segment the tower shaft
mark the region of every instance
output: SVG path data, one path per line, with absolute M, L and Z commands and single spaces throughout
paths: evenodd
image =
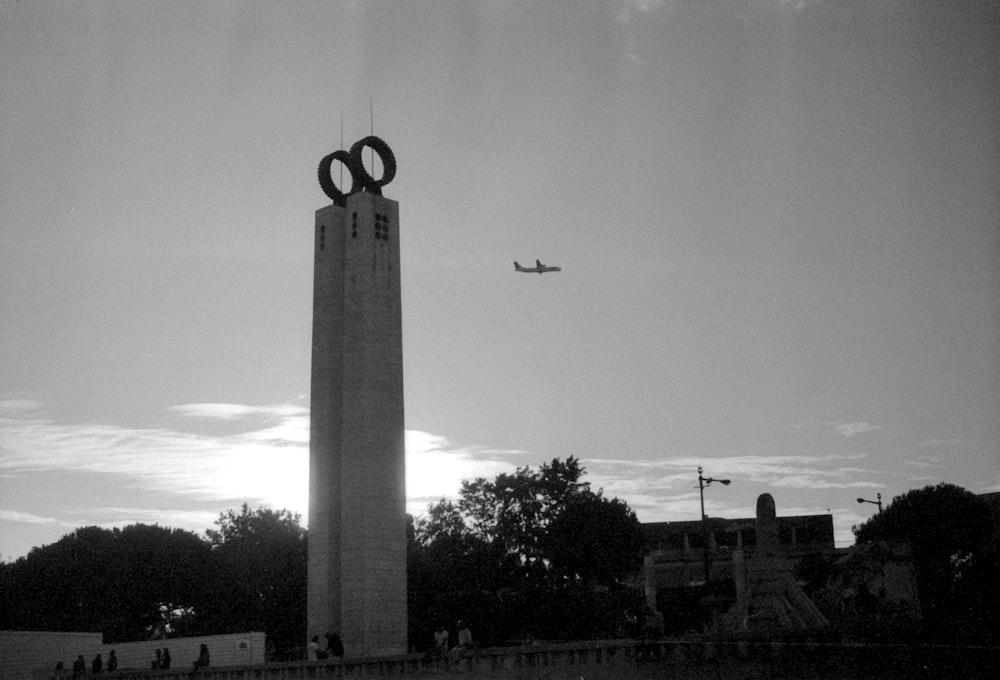
M 360 192 L 347 196 L 344 208 L 333 204 L 315 212 L 315 239 L 311 392 L 307 637 L 335 631 L 342 637 L 347 657 L 403 653 L 407 651 L 404 425 L 398 203 L 374 193 Z

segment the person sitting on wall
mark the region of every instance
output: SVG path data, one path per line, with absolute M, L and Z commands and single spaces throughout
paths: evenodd
M 314 661 L 319 659 L 320 648 L 318 635 L 314 635 L 307 644 L 307 661 Z
M 203 643 L 200 646 L 199 656 L 195 661 L 193 666 L 194 670 L 198 670 L 210 666 L 210 658 L 207 644 Z
M 75 680 L 82 677 L 86 674 L 86 663 L 82 654 L 79 654 L 73 665 L 72 672 L 72 676 Z
M 458 640 L 456 645 L 452 650 L 452 655 L 458 657 L 471 650 L 474 644 L 471 630 L 465 622 L 460 620 L 457 624 L 458 630 Z
M 434 643 L 429 655 L 432 657 L 445 657 L 448 651 L 450 640 L 450 635 L 445 625 L 440 625 L 434 633 Z
M 344 655 L 344 649 L 342 641 L 339 635 L 333 631 L 325 633 L 327 657 L 341 659 Z

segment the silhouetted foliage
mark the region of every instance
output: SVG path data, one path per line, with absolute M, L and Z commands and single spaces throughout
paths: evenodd
M 217 529 L 208 530 L 206 534 L 211 545 L 210 564 L 213 575 L 210 591 L 203 600 L 202 613 L 210 633 L 221 633 L 258 630 L 265 631 L 281 657 L 295 657 L 306 639 L 307 547 L 306 531 L 300 524 L 300 516 L 287 510 L 251 509 L 244 503 L 239 513 L 229 510 L 216 521 Z
M 543 541 L 544 551 L 553 571 L 571 580 L 580 580 L 585 585 L 610 584 L 637 570 L 641 561 L 644 539 L 638 520 L 625 502 L 617 498 L 609 499 L 585 490 L 568 499 L 562 509 L 549 524 Z
M 635 573 L 641 560 L 642 540 L 638 521 L 624 502 L 590 490 L 589 483 L 581 481 L 585 470 L 573 456 L 564 462 L 556 459 L 535 470 L 525 467 L 489 480 L 482 478 L 463 482 L 458 503 L 442 499 L 415 521 L 410 554 L 409 579 L 411 644 L 426 647 L 437 625 L 454 625 L 459 618 L 471 622 L 477 639 L 489 645 L 532 638 L 578 639 L 612 634 L 620 616 L 622 580 Z
M 203 599 L 209 545 L 190 532 L 140 524 L 118 529 L 82 528 L 49 545 L 33 549 L 28 555 L 2 567 L 4 606 L 0 615 L 0 627 L 5 629 L 103 632 L 108 642 L 144 640 L 166 623 L 187 627 L 192 616 L 174 616 L 167 622 L 163 617 L 174 611 L 186 612 Z
M 909 491 L 895 498 L 885 509 L 854 529 L 856 541 L 860 544 L 886 540 L 902 540 L 909 543 L 912 551 L 916 580 L 927 637 L 969 641 L 997 640 L 994 623 L 1000 613 L 1000 561 L 997 548 L 997 518 L 989 502 L 962 488 L 946 483 Z
M 10 564 L 0 564 L 0 629 L 103 632 L 108 643 L 177 636 L 264 631 L 283 656 L 294 657 L 305 640 L 306 592 L 306 531 L 299 525 L 300 517 L 285 510 L 250 509 L 244 504 L 239 512 L 224 512 L 204 540 L 192 532 L 138 524 L 119 529 L 82 528 L 49 545 L 33 549 L 28 555 Z

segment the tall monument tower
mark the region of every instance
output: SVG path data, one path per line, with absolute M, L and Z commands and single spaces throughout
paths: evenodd
M 395 160 L 389 147 L 378 137 L 366 137 L 352 146 L 350 152 L 337 151 L 320 161 L 319 184 L 334 203 L 315 212 L 313 324 L 312 340 L 307 635 L 340 634 L 348 657 L 405 653 L 407 649 L 407 618 L 404 429 L 398 203 L 381 195 L 381 189 L 395 175 Z M 345 194 L 334 185 L 330 170 L 334 160 L 341 162 L 350 173 L 353 188 Z M 361 163 L 366 146 L 380 156 L 383 176 L 376 181 Z

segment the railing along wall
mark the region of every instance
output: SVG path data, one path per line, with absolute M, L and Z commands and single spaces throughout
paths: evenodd
M 125 670 L 101 676 L 107 680 L 314 680 L 338 678 L 484 678 L 530 680 L 624 679 L 633 677 L 644 668 L 643 675 L 691 670 L 697 677 L 702 671 L 716 674 L 752 663 L 784 673 L 791 671 L 818 678 L 866 678 L 961 677 L 965 680 L 1000 677 L 1000 648 L 917 645 L 875 645 L 752 641 L 721 642 L 705 641 L 621 641 L 617 640 L 480 649 L 459 657 L 433 658 L 417 654 L 352 660 L 277 663 L 232 667 L 210 667 L 199 670 Z

